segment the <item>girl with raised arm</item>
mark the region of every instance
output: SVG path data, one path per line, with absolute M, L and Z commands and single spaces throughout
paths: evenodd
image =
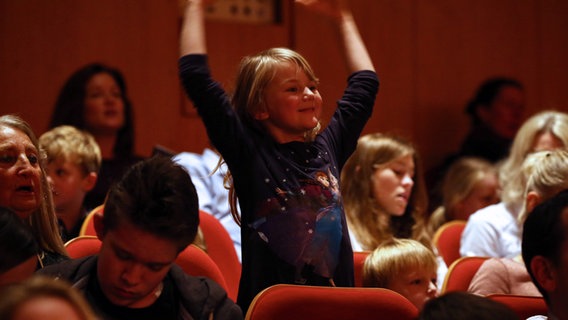
M 320 117 L 323 103 L 318 88 L 318 80 L 308 62 L 298 52 L 285 48 L 273 48 L 245 58 L 241 62 L 233 95 L 229 96 L 219 84 L 213 80 L 209 69 L 205 42 L 204 13 L 205 1 L 188 0 L 181 35 L 180 75 L 185 89 L 205 124 L 210 139 L 228 165 L 241 212 L 242 257 L 242 274 L 237 302 L 245 313 L 255 295 L 269 286 L 280 283 L 334 286 L 353 286 L 353 258 L 338 183 L 339 174 L 346 160 L 355 149 L 359 135 L 371 115 L 378 89 L 378 79 L 370 58 L 360 36 L 346 1 L 296 1 L 335 20 L 350 74 L 345 91 L 328 126 L 320 132 Z

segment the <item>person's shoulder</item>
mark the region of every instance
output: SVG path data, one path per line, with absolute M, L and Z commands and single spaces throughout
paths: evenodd
M 490 220 L 494 221 L 497 216 L 503 216 L 509 213 L 504 203 L 500 202 L 501 203 L 494 204 L 480 209 L 475 212 L 469 217 L 468 221 Z
M 214 313 L 216 319 L 243 319 L 242 311 L 233 301 L 229 299 L 225 290 L 218 284 L 212 280 L 206 277 L 187 275 L 178 265 L 173 265 L 170 271 L 170 275 L 175 286 L 178 290 L 182 305 L 188 310 L 190 314 L 199 315 Z
M 36 271 L 36 273 L 48 276 L 63 278 L 72 281 L 77 278 L 82 276 L 90 272 L 91 268 L 95 267 L 96 261 L 96 256 L 91 256 L 78 259 L 71 259 L 50 265 Z
M 183 296 L 195 300 L 220 299 L 226 296 L 225 290 L 218 284 L 211 279 L 205 277 L 189 275 L 182 270 L 179 266 L 174 264 L 170 270 L 170 274 L 173 282 Z
M 202 157 L 200 154 L 189 152 L 183 152 L 176 154 L 173 158 L 174 161 L 179 164 L 185 167 L 193 167 L 197 165 L 201 165 L 202 161 Z
M 492 257 L 494 258 L 490 258 L 483 262 L 482 267 L 481 265 L 480 270 L 482 269 L 486 269 L 491 272 L 493 272 L 497 270 L 503 270 L 507 269 L 507 260 L 511 260 L 510 259 L 504 258 L 500 258 Z

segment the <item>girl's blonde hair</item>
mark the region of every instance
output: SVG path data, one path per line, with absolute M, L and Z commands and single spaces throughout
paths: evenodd
M 431 249 L 430 239 L 425 229 L 424 215 L 427 207 L 427 197 L 423 179 L 420 159 L 414 147 L 407 141 L 399 137 L 386 135 L 378 133 L 364 135 L 359 139 L 357 148 L 353 154 L 346 163 L 341 173 L 341 187 L 344 206 L 349 227 L 357 239 L 365 250 L 372 250 L 385 241 L 393 237 L 402 238 L 412 238 L 420 241 Z M 399 217 L 395 217 L 380 211 L 380 207 L 374 196 L 371 178 L 378 165 L 382 166 L 392 161 L 411 154 L 415 165 L 414 183 L 407 207 L 403 215 Z
M 370 253 L 364 262 L 363 271 L 363 287 L 373 287 L 388 288 L 391 280 L 406 272 L 413 270 L 428 270 L 436 274 L 438 266 L 436 256 L 432 251 L 416 240 L 408 239 L 398 239 L 394 238 L 383 243 Z
M 529 192 L 536 192 L 540 197 L 540 201 L 545 201 L 551 198 L 563 190 L 568 188 L 568 152 L 565 148 L 556 150 L 539 152 L 532 157 L 530 174 L 528 175 L 525 192 L 525 198 Z M 527 218 L 528 214 L 525 201 L 519 215 L 519 224 L 522 225 Z
M 534 144 L 539 136 L 545 133 L 550 133 L 561 141 L 564 146 L 568 146 L 568 115 L 564 113 L 555 111 L 543 111 L 529 118 L 521 127 L 517 133 L 513 142 L 509 155 L 500 168 L 499 178 L 502 188 L 502 200 L 510 211 L 518 213 L 522 206 L 525 187 L 521 170 L 520 169 L 524 160 L 529 153 L 533 152 Z
M 45 171 L 46 157 L 45 153 L 40 149 L 38 141 L 29 124 L 19 117 L 14 115 L 5 115 L 0 117 L 0 126 L 8 127 L 24 133 L 30 140 L 39 153 L 40 157 L 40 196 L 41 202 L 38 209 L 31 214 L 26 222 L 31 226 L 34 235 L 39 246 L 43 250 L 60 254 L 64 256 L 68 256 L 62 240 L 60 236 L 59 229 L 54 207 L 51 190 Z

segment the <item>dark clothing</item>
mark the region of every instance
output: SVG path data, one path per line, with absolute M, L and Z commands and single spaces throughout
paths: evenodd
M 85 294 L 86 298 L 90 305 L 96 306 L 95 312 L 105 319 L 135 319 L 139 320 L 168 319 L 177 319 L 177 315 L 179 311 L 178 305 L 175 301 L 179 301 L 179 296 L 174 289 L 173 281 L 170 276 L 166 276 L 163 281 L 163 289 L 158 299 L 150 306 L 142 308 L 131 308 L 112 304 L 106 297 L 101 289 L 96 277 L 92 274 Z
M 245 312 L 255 295 L 272 284 L 291 283 L 314 285 L 329 285 L 332 278 L 337 286 L 353 286 L 353 256 L 341 197 L 338 189 L 340 172 L 345 162 L 355 149 L 361 132 L 371 115 L 378 88 L 378 79 L 373 71 L 362 71 L 352 74 L 348 80 L 348 86 L 328 127 L 318 135 L 313 142 L 294 142 L 279 144 L 263 129 L 241 120 L 232 107 L 229 97 L 217 82 L 211 78 L 206 55 L 188 55 L 180 59 L 180 74 L 185 90 L 194 103 L 204 123 L 211 141 L 223 157 L 230 170 L 239 201 L 242 223 L 241 229 L 242 243 L 242 273 L 239 290 L 238 303 Z
M 79 236 L 80 231 L 83 223 L 88 213 L 83 207 L 82 212 L 80 217 L 73 227 L 68 231 L 65 227 L 64 223 L 59 219 L 58 220 L 60 234 L 63 241 L 64 242 L 66 242 L 78 236 Z
M 479 157 L 487 160 L 492 163 L 495 163 L 505 158 L 508 154 L 512 141 L 512 139 L 504 138 L 494 133 L 492 129 L 480 123 L 479 125 L 475 126 L 466 137 L 459 152 L 453 160 L 461 157 L 468 156 Z
M 54 252 L 48 251 L 43 250 L 38 254 L 42 261 L 38 261 L 37 268 L 38 270 L 42 268 L 42 266 L 44 267 L 62 262 L 70 259 L 69 258 L 69 257 Z
M 153 305 L 145 309 L 146 313 L 140 312 L 142 309 L 134 309 L 115 306 L 106 299 L 100 290 L 96 277 L 97 256 L 91 256 L 86 258 L 71 260 L 42 269 L 37 273 L 65 279 L 80 291 L 84 293 L 89 302 L 97 314 L 104 319 L 182 319 L 186 320 L 197 319 L 208 319 L 213 312 L 215 319 L 244 319 L 239 307 L 227 297 L 226 292 L 217 284 L 208 278 L 190 276 L 183 272 L 181 268 L 174 264 L 164 279 L 164 288 L 160 297 Z M 151 315 L 160 315 L 156 318 Z
M 83 204 L 87 211 L 89 211 L 100 205 L 104 202 L 107 193 L 111 186 L 122 177 L 123 174 L 134 164 L 144 159 L 145 158 L 134 155 L 133 156 L 125 158 L 103 159 L 101 165 L 96 184 L 94 188 L 86 194 Z

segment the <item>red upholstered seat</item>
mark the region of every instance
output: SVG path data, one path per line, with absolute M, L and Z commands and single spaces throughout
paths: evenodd
M 460 220 L 454 220 L 444 224 L 437 229 L 433 237 L 433 243 L 439 254 L 444 260 L 447 266 L 449 266 L 460 257 L 460 248 L 461 236 L 466 224 L 466 221 Z
M 270 287 L 259 293 L 252 302 L 244 319 L 255 320 L 315 320 L 334 320 L 387 319 L 408 320 L 417 318 L 418 312 L 414 305 L 401 295 L 391 290 L 380 288 L 350 288 L 307 286 L 279 284 Z
M 229 234 L 222 224 L 214 217 L 210 214 L 204 211 L 200 211 L 200 226 L 205 242 L 207 249 L 207 253 L 217 265 L 223 275 L 227 285 L 229 298 L 236 301 L 241 273 L 241 265 L 236 252 L 231 238 Z
M 369 251 L 363 251 L 359 252 L 353 252 L 354 260 L 354 269 L 355 283 L 355 287 L 362 287 L 363 272 L 363 268 L 365 260 L 370 253 Z
M 80 258 L 92 255 L 96 255 L 100 250 L 101 246 L 101 242 L 96 236 L 92 235 L 87 235 L 85 236 L 81 236 L 71 239 L 65 243 L 65 247 L 70 257 L 74 259 Z
M 452 263 L 449 267 L 445 277 L 441 292 L 443 293 L 453 291 L 467 291 L 470 283 L 476 273 L 484 261 L 488 259 L 488 257 L 461 257 Z
M 93 220 L 93 216 L 98 213 L 102 214 L 104 209 L 104 205 L 99 205 L 88 213 L 81 227 L 79 234 L 79 236 L 86 236 L 84 235 L 96 236 L 96 232 L 94 226 Z
M 537 315 L 542 315 L 546 316 L 548 311 L 547 305 L 542 297 L 528 296 L 515 295 L 499 294 L 492 294 L 487 296 L 488 298 L 506 305 L 511 309 L 516 312 L 520 319 L 526 319 L 532 316 Z

